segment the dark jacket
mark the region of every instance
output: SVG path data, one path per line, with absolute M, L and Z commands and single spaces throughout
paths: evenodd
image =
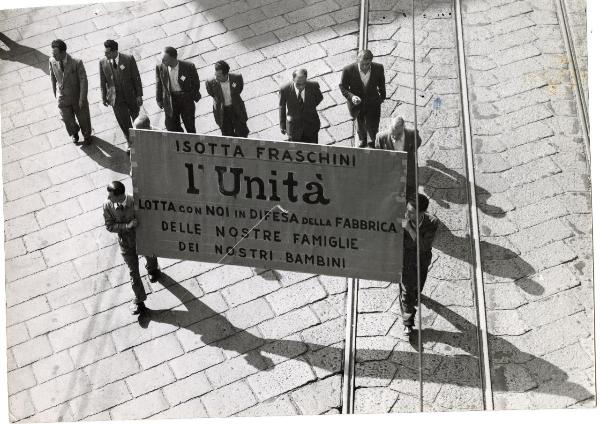
M 84 65 L 82 60 L 73 58 L 68 53 L 66 56 L 66 63 L 64 67 L 64 74 L 60 69 L 60 64 L 52 57 L 49 58 L 49 67 L 50 75 L 54 96 L 57 97 L 57 87 L 59 90 L 58 102 L 59 106 L 65 105 L 65 106 L 78 104 L 80 101 L 87 102 L 88 81 Z
M 414 176 L 415 170 L 414 130 L 406 129 L 405 127 L 404 134 L 404 147 L 403 151 L 407 152 L 407 192 L 409 193 L 416 188 L 416 184 Z M 390 130 L 388 130 L 377 133 L 375 143 L 376 148 L 387 150 L 401 150 L 394 143 L 391 137 Z M 417 147 L 420 147 L 422 141 L 417 129 Z
M 123 253 L 133 254 L 136 250 L 136 244 L 135 229 L 127 229 L 126 224 L 135 218 L 134 203 L 134 198 L 130 195 L 126 195 L 125 206 L 123 210 L 117 210 L 112 202 L 108 200 L 103 204 L 103 215 L 106 229 L 110 232 L 117 233 L 118 235 L 118 241 Z
M 353 63 L 343 68 L 341 81 L 339 85 L 341 92 L 347 100 L 347 105 L 351 115 L 354 119 L 361 108 L 365 110 L 371 115 L 380 116 L 381 104 L 386 99 L 385 75 L 383 65 L 373 62 L 371 64 L 371 73 L 366 89 L 364 86 L 360 76 L 358 63 Z M 359 97 L 362 102 L 358 105 L 354 105 L 351 100 L 354 95 Z
M 317 111 L 317 107 L 323 99 L 323 96 L 318 83 L 313 81 L 307 81 L 305 87 L 304 104 L 302 108 L 299 105 L 293 82 L 287 84 L 281 87 L 280 92 L 279 112 L 280 120 L 280 129 L 285 129 L 291 140 L 300 140 L 303 132 L 308 133 L 317 133 L 320 128 L 320 119 Z
M 201 97 L 200 90 L 200 83 L 198 74 L 195 65 L 191 62 L 179 60 L 178 81 L 182 91 L 189 94 L 195 102 L 199 101 Z M 156 68 L 156 100 L 159 106 L 162 104 L 166 114 L 171 117 L 173 111 L 172 107 L 170 89 L 169 71 L 167 66 L 161 63 Z
M 143 97 L 142 82 L 135 58 L 130 54 L 119 53 L 117 69 L 113 69 L 111 62 L 106 58 L 101 58 L 99 71 L 100 79 L 100 87 L 103 101 L 114 107 L 116 101 L 123 101 L 130 105 L 137 106 L 137 97 Z
M 229 73 L 230 94 L 231 94 L 232 107 L 236 118 L 240 119 L 242 122 L 246 122 L 248 118 L 244 102 L 241 97 L 241 93 L 243 89 L 244 84 L 242 75 L 239 74 Z M 224 100 L 221 83 L 215 78 L 205 82 L 207 92 L 213 99 L 213 113 L 215 120 L 219 127 L 222 127 L 224 114 Z

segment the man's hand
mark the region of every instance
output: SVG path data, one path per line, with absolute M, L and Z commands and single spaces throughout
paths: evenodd
M 352 99 L 352 103 L 355 105 L 357 105 L 361 103 L 361 99 L 357 96 L 353 96 Z
M 136 219 L 135 218 L 130 221 L 130 222 L 126 224 L 127 229 L 132 229 L 137 227 L 138 223 Z
M 285 128 L 281 128 L 281 130 L 280 130 L 283 135 L 285 135 L 287 132 Z
M 140 107 L 141 107 L 143 103 L 143 99 L 140 95 L 138 98 L 137 96 L 137 106 Z

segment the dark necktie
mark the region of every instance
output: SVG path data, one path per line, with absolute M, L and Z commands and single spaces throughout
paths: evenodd
M 63 60 L 61 60 L 59 61 L 59 65 L 61 72 L 65 73 L 64 72 L 64 65 Z
M 116 60 L 114 59 L 112 59 L 112 66 L 115 70 L 117 67 Z
M 124 206 L 122 204 L 118 204 L 116 208 L 117 211 L 122 211 L 124 210 Z
M 303 108 L 304 102 L 302 98 L 302 91 L 304 90 L 299 90 L 298 95 L 298 102 L 300 107 Z

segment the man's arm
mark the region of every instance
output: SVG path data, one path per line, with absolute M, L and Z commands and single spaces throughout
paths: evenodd
M 348 68 L 344 68 L 342 72 L 341 83 L 340 81 L 339 87 L 343 96 L 349 101 L 351 102 L 353 97 L 356 96 L 351 92 L 349 90 L 350 88 L 351 76 Z
M 102 101 L 105 106 L 108 104 L 107 95 L 106 83 L 107 83 L 106 77 L 103 71 L 103 68 L 102 61 L 100 61 L 99 64 L 100 87 L 101 91 Z
M 56 96 L 56 85 L 57 81 L 53 71 L 52 63 L 49 60 L 49 72 L 51 80 L 52 87 L 55 98 Z
M 381 96 L 382 102 L 386 99 L 386 90 L 385 77 L 385 73 L 383 65 L 382 64 L 380 65 L 381 69 L 381 74 L 379 80 L 379 91 Z
M 214 97 L 214 93 L 212 89 L 212 80 L 208 80 L 206 81 L 205 82 L 205 87 L 207 92 L 209 96 Z
M 439 225 L 439 220 L 433 216 L 430 223 L 427 227 L 422 233 L 419 241 L 421 246 L 425 248 L 420 250 L 431 250 Z
M 280 99 L 279 100 L 279 109 L 280 125 L 280 129 L 283 134 L 285 134 L 286 128 L 286 103 L 285 86 L 280 89 L 279 95 Z
M 239 74 L 239 89 L 240 93 L 243 91 L 244 83 L 242 74 Z
M 80 104 L 84 104 L 87 100 L 88 84 L 87 77 L 84 65 L 82 60 L 79 60 L 77 66 L 80 88 L 80 98 L 79 100 Z
M 317 96 L 316 99 L 315 106 L 317 106 L 321 103 L 323 99 L 323 95 L 320 89 L 318 82 L 315 82 L 315 87 Z
M 199 76 L 196 68 L 194 63 L 190 61 L 191 67 L 191 76 L 192 90 L 193 98 L 195 102 L 199 101 L 201 99 L 200 86 Z
M 132 68 L 134 84 L 135 89 L 136 97 L 143 97 L 143 87 L 140 74 L 137 65 L 135 58 L 131 54 L 130 64 L 131 68 Z
M 112 215 L 109 210 L 109 208 L 106 204 L 103 208 L 103 215 L 106 229 L 110 232 L 116 233 L 123 232 L 128 230 L 126 223 L 117 223 Z
M 160 67 L 158 64 L 155 71 L 156 73 L 156 101 L 158 105 L 162 110 L 163 107 L 163 90 L 160 73 Z

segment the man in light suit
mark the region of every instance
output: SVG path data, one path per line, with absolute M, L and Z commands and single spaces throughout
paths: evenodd
M 161 63 L 156 68 L 156 100 L 159 107 L 165 111 L 165 126 L 168 131 L 183 132 L 181 120 L 188 133 L 195 133 L 195 103 L 201 99 L 199 77 L 195 65 L 191 62 L 177 60 L 177 50 L 172 47 L 165 47 Z
M 106 40 L 104 44 L 105 50 L 105 57 L 100 60 L 100 67 L 99 72 L 103 106 L 112 106 L 116 118 L 119 125 L 127 140 L 128 146 L 130 148 L 129 130 L 132 126 L 132 122 L 138 115 L 143 102 L 142 98 L 143 94 L 141 78 L 137 66 L 135 59 L 132 55 L 125 54 L 118 51 L 118 43 L 113 40 Z
M 404 119 L 398 115 L 392 118 L 388 130 L 377 133 L 375 142 L 376 148 L 387 150 L 407 151 L 407 171 L 406 198 L 408 199 L 415 196 L 417 189 L 415 177 L 415 130 L 406 129 Z M 420 147 L 422 141 L 417 130 L 416 135 L 416 147 Z
M 88 84 L 84 63 L 79 59 L 75 59 L 66 53 L 67 47 L 63 40 L 58 39 L 51 42 L 52 55 L 49 59 L 49 67 L 51 82 L 54 94 L 58 101 L 59 112 L 73 143 L 79 142 L 79 131 L 81 130 L 84 140 L 84 144 L 88 144 L 91 140 L 92 129 L 91 124 L 89 106 L 87 98 Z
M 318 133 L 320 129 L 320 119 L 317 111 L 317 107 L 323 99 L 323 95 L 317 82 L 307 81 L 307 70 L 302 67 L 293 71 L 293 81 L 281 87 L 279 95 L 280 95 L 279 111 L 280 119 L 280 127 L 282 134 L 287 134 L 290 141 L 313 143 L 318 144 Z
M 381 113 L 381 105 L 386 97 L 385 76 L 383 64 L 373 63 L 373 53 L 368 50 L 361 50 L 357 57 L 357 62 L 343 68 L 341 81 L 339 86 L 342 93 L 347 100 L 347 104 L 352 118 L 356 120 L 358 137 L 360 141 L 359 147 L 374 147 L 375 137 L 378 131 Z M 367 134 L 371 141 L 367 142 Z
M 241 94 L 244 84 L 242 74 L 229 73 L 230 67 L 228 63 L 224 61 L 218 61 L 215 65 L 215 78 L 206 82 L 206 89 L 208 93 L 213 99 L 213 112 L 215 121 L 220 128 L 223 136 L 248 137 L 249 131 L 246 122 L 248 118 L 244 102 L 241 98 Z

